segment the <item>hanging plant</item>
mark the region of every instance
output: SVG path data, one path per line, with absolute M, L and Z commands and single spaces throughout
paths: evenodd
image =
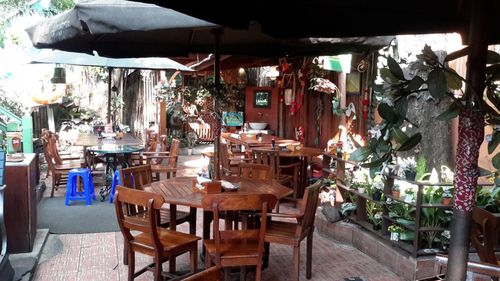
M 341 108 L 340 107 L 339 93 L 340 91 L 338 87 L 333 83 L 330 80 L 322 78 L 311 78 L 310 81 L 310 85 L 309 89 L 315 91 L 327 94 L 332 95 L 332 112 L 337 115 L 340 116 L 342 112 Z

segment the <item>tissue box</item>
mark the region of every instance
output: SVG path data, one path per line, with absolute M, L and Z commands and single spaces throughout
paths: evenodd
M 212 181 L 208 182 L 198 183 L 197 179 L 193 179 L 193 185 L 192 187 L 194 192 L 200 192 L 208 194 L 219 193 L 221 193 L 222 190 L 220 181 Z

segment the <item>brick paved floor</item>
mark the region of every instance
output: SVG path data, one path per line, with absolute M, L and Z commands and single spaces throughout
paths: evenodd
M 87 281 L 126 280 L 127 272 L 127 266 L 123 266 L 123 239 L 121 233 L 107 233 L 50 235 L 34 276 L 33 281 Z M 312 280 L 339 281 L 349 277 L 359 277 L 367 281 L 396 281 L 402 279 L 393 273 L 386 267 L 353 247 L 337 242 L 329 238 L 316 233 L 314 237 L 313 250 L 313 271 Z M 263 271 L 263 280 L 288 280 L 292 269 L 292 247 L 271 244 L 269 267 Z M 195 174 L 200 171 L 200 165 L 204 165 L 198 154 L 193 156 L 181 156 L 179 166 L 181 171 L 177 175 L 184 175 Z M 178 258 L 177 270 L 188 270 L 188 257 L 186 253 Z M 305 240 L 301 248 L 301 271 L 300 279 L 305 281 Z M 151 258 L 137 253 L 136 262 L 137 269 L 151 262 Z M 152 280 L 152 273 L 146 272 L 135 280 Z M 178 230 L 188 232 L 188 224 L 180 225 Z M 64 196 L 64 188 L 60 188 L 56 193 L 56 196 Z M 285 205 L 281 212 L 292 211 Z M 253 274 L 249 273 L 247 279 L 253 279 Z M 166 262 L 164 270 L 169 266 Z M 199 210 L 198 218 L 202 217 Z M 201 230 L 197 234 L 201 237 Z M 199 261 L 200 268 L 203 263 Z M 199 246 L 201 252 L 201 240 Z M 234 280 L 238 280 L 236 275 Z

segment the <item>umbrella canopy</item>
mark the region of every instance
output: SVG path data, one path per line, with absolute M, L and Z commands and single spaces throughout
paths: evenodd
M 36 50 L 30 59 L 31 63 L 43 63 L 66 64 L 88 66 L 110 67 L 117 68 L 144 69 L 175 70 L 189 72 L 194 70 L 175 61 L 168 58 L 151 57 L 139 58 L 110 58 L 90 55 L 83 53 L 61 51 L 59 50 L 42 49 L 40 50 Z
M 174 9 L 199 18 L 236 29 L 247 29 L 254 24 L 260 25 L 263 32 L 277 38 L 327 37 L 379 36 L 386 35 L 440 33 L 459 32 L 467 40 L 469 28 L 469 19 L 472 14 L 471 3 L 475 0 L 411 0 L 402 2 L 397 0 L 329 0 L 291 1 L 234 1 L 226 0 L 214 1 L 175 0 L 171 1 L 155 0 L 140 0 L 140 2 L 151 3 Z M 500 12 L 500 1 L 486 0 L 488 5 L 487 16 L 490 20 L 487 26 L 496 26 L 494 20 Z M 500 29 L 490 28 L 489 44 L 500 43 Z
M 178 56 L 186 56 L 190 53 L 213 53 L 214 41 L 213 30 L 222 29 L 220 53 L 228 55 L 241 55 L 265 57 L 281 57 L 287 55 L 295 56 L 314 55 L 332 55 L 353 52 L 360 53 L 373 49 L 377 49 L 388 44 L 393 37 L 362 38 L 362 37 L 325 39 L 315 38 L 307 38 L 288 40 L 275 39 L 263 33 L 259 30 L 237 30 L 228 28 L 189 16 L 173 10 L 149 4 L 119 0 L 97 0 L 77 3 L 73 9 L 43 21 L 27 29 L 28 34 L 35 47 L 87 53 L 91 54 L 94 50 L 101 56 L 113 57 Z

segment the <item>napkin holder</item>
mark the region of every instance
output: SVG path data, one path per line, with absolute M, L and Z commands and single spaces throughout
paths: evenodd
M 208 194 L 221 193 L 222 189 L 221 182 L 219 181 L 204 182 L 200 184 L 195 178 L 193 181 L 193 185 L 192 187 L 194 192 L 199 192 Z

